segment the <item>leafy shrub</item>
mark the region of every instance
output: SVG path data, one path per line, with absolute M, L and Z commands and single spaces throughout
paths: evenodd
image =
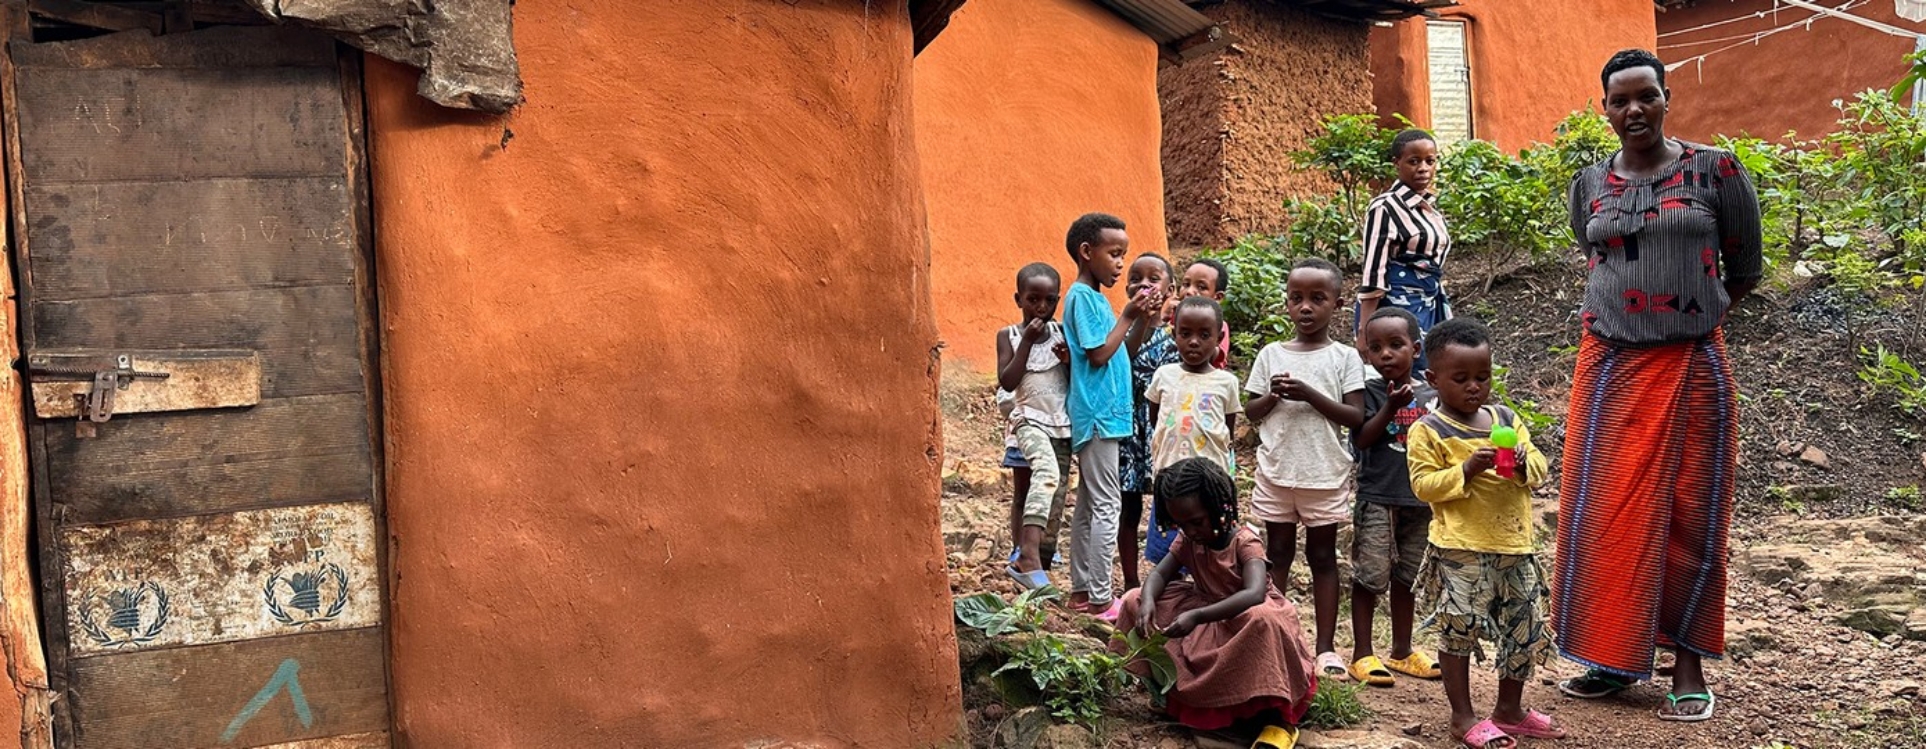
M 1836 102 L 1842 113 L 1838 129 L 1825 140 L 1836 151 L 1844 179 L 1858 191 L 1856 197 L 1870 212 L 1871 226 L 1892 241 L 1907 270 L 1918 274 L 1926 263 L 1926 247 L 1908 247 L 1905 240 L 1915 232 L 1926 228 L 1926 118 L 1915 115 L 1887 91 L 1867 90 L 1848 103 Z
M 1102 718 L 1106 707 L 1133 678 L 1125 668 L 1126 658 L 1105 651 L 1075 652 L 1059 637 L 1043 636 L 1031 640 L 992 675 L 997 676 L 1013 671 L 1028 672 L 1052 714 L 1061 719 L 1092 725 Z
M 1335 202 L 1354 227 L 1361 224 L 1363 211 L 1374 191 L 1374 186 L 1395 179 L 1395 169 L 1387 155 L 1396 131 L 1379 126 L 1375 114 L 1343 114 L 1326 117 L 1322 122 L 1323 131 L 1309 140 L 1305 149 L 1291 153 L 1291 157 L 1298 168 L 1321 171 L 1340 189 Z
M 1861 347 L 1861 355 L 1867 359 L 1867 363 L 1858 373 L 1859 378 L 1877 390 L 1891 394 L 1895 399 L 1894 407 L 1909 415 L 1916 416 L 1926 415 L 1926 379 L 1917 367 L 1882 345 L 1873 350 Z
M 1343 267 L 1356 263 L 1361 259 L 1361 221 L 1349 215 L 1341 200 L 1307 199 L 1292 198 L 1285 201 L 1284 211 L 1289 224 L 1282 242 L 1293 258 L 1320 257 Z
M 1249 362 L 1265 343 L 1290 337 L 1295 330 L 1283 310 L 1283 285 L 1292 261 L 1281 253 L 1278 239 L 1249 234 L 1228 248 L 1203 250 L 1199 256 L 1224 263 L 1231 277 L 1224 302 L 1226 321 L 1232 332 L 1232 357 L 1238 362 Z
M 1549 172 L 1552 183 L 1562 191 L 1576 173 L 1603 161 L 1619 148 L 1618 140 L 1607 119 L 1588 104 L 1586 109 L 1569 114 L 1554 128 L 1555 140 L 1547 147 L 1541 146 L 1533 150 L 1540 154 L 1540 161 Z
M 1454 247 L 1485 258 L 1486 263 L 1485 286 L 1487 290 L 1503 269 L 1518 262 L 1560 257 L 1573 247 L 1565 206 L 1565 190 L 1570 177 L 1554 178 L 1550 170 L 1562 168 L 1556 150 L 1541 148 L 1526 151 L 1523 158 L 1513 158 L 1488 142 L 1473 140 L 1456 143 L 1443 157 L 1439 172 L 1439 208 L 1448 220 Z

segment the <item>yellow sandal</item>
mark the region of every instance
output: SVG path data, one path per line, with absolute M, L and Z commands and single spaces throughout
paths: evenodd
M 1348 666 L 1348 674 L 1357 682 L 1376 687 L 1389 687 L 1394 686 L 1395 680 L 1391 672 L 1381 660 L 1375 655 L 1370 655 L 1359 659 Z
M 1296 746 L 1299 736 L 1298 729 L 1291 727 L 1284 727 L 1272 725 L 1264 728 L 1251 746 L 1251 749 L 1292 749 Z
M 1394 671 L 1422 679 L 1441 679 L 1441 670 L 1436 662 L 1429 656 L 1420 651 L 1414 650 L 1410 655 L 1401 659 L 1388 659 L 1383 661 L 1384 665 Z

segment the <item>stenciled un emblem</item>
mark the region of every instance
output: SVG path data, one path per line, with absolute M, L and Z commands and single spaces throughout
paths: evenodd
M 116 589 L 103 594 L 92 594 L 80 604 L 78 611 L 79 623 L 88 637 L 101 646 L 116 647 L 145 644 L 157 639 L 168 620 L 171 608 L 167 594 L 157 582 L 145 581 L 134 587 Z
M 349 599 L 348 580 L 345 571 L 336 564 L 328 563 L 312 569 L 287 574 L 277 573 L 269 578 L 263 586 L 263 593 L 268 613 L 277 621 L 285 625 L 296 627 L 332 621 L 340 616 Z

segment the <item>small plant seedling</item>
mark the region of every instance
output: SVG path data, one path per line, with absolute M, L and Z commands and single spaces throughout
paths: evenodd
M 1302 721 L 1302 725 L 1322 729 L 1338 729 L 1360 724 L 1372 718 L 1375 714 L 1358 696 L 1364 685 L 1358 684 L 1349 684 L 1332 679 L 1320 679 L 1312 701 Z
M 1061 591 L 1053 586 L 1046 586 L 1023 592 L 1012 604 L 996 594 L 987 591 L 955 598 L 954 606 L 957 619 L 967 625 L 983 631 L 988 636 L 995 637 L 1019 631 L 1036 631 L 1041 628 L 1047 614 L 1043 604 L 1061 598 Z
M 1884 495 L 1884 499 L 1889 503 L 1910 511 L 1918 512 L 1926 508 L 1926 503 L 1922 503 L 1922 495 L 1921 488 L 1916 485 L 1889 488 Z

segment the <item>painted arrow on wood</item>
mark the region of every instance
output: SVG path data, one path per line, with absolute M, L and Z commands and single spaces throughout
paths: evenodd
M 228 725 L 220 739 L 222 743 L 230 742 L 238 735 L 242 728 L 266 707 L 276 694 L 285 688 L 289 694 L 297 717 L 304 728 L 312 728 L 313 714 L 298 679 L 299 663 L 291 657 L 283 661 L 262 689 L 251 699 Z

